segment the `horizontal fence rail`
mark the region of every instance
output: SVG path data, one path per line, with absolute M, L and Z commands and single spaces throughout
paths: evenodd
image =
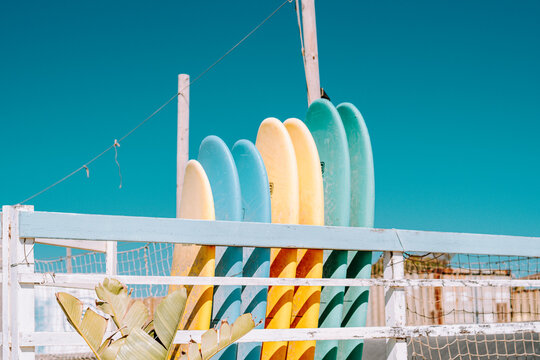
M 510 286 L 535 287 L 540 287 L 540 280 L 514 279 L 405 279 L 349 279 L 307 278 L 261 278 L 227 277 L 201 277 L 179 276 L 138 276 L 114 275 L 114 278 L 131 285 L 224 285 L 267 286 L 338 286 L 357 287 L 374 286 L 403 287 L 407 286 L 438 287 L 446 286 L 455 287 L 467 286 L 472 287 L 506 287 Z M 19 283 L 58 287 L 73 287 L 77 285 L 93 289 L 94 285 L 111 276 L 104 274 L 89 274 L 36 273 L 32 274 L 20 274 Z
M 528 323 L 506 324 L 508 323 L 447 325 L 433 326 L 408 326 L 396 328 L 382 327 L 360 327 L 342 328 L 268 329 L 263 330 L 255 329 L 238 340 L 239 343 L 280 341 L 284 340 L 291 341 L 369 339 L 402 338 L 412 337 L 441 336 L 487 335 L 500 334 L 511 334 L 524 331 L 531 331 L 540 332 L 540 323 Z M 82 345 L 86 343 L 75 333 L 41 332 L 20 335 L 21 346 L 66 345 Z M 178 331 L 173 343 L 185 344 L 191 341 L 200 342 L 204 330 L 193 330 L 189 331 Z
M 526 256 L 540 256 L 540 237 L 470 234 L 443 232 L 364 228 L 275 224 L 217 221 L 187 220 L 183 219 L 90 215 L 38 212 L 20 212 L 20 237 L 37 238 L 137 242 L 161 242 L 185 244 L 251 247 L 298 248 L 363 251 L 394 251 L 485 254 L 490 255 Z

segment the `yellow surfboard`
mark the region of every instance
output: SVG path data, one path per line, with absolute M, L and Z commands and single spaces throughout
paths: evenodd
M 267 172 L 270 186 L 272 223 L 297 224 L 299 213 L 299 189 L 297 165 L 293 144 L 285 127 L 278 119 L 268 118 L 262 122 L 259 128 L 256 141 L 256 146 L 262 156 Z M 268 295 L 265 329 L 285 329 L 290 327 L 294 286 L 274 286 L 269 288 Z M 285 249 L 273 248 L 271 252 L 270 277 L 277 277 L 294 278 L 296 274 L 297 249 Z M 262 349 L 261 360 L 285 360 L 287 353 L 287 341 L 263 343 Z
M 197 160 L 190 160 L 186 167 L 181 200 L 179 217 L 184 219 L 215 220 L 214 202 L 209 181 L 203 168 Z M 171 276 L 214 276 L 215 264 L 215 246 L 176 245 L 174 249 L 171 272 Z M 213 286 L 186 286 L 188 297 L 184 314 L 179 328 L 186 330 L 205 330 L 210 328 L 212 309 L 212 302 Z M 171 285 L 169 292 L 174 291 L 176 287 Z
M 310 225 L 324 225 L 324 191 L 320 160 L 315 142 L 307 127 L 301 120 L 292 118 L 284 122 L 286 128 L 292 141 L 295 150 L 299 182 L 299 224 Z M 318 324 L 321 288 L 316 286 L 312 287 L 301 286 L 303 287 L 295 287 L 291 321 L 291 328 L 317 328 Z M 298 249 L 297 259 L 296 278 L 322 278 L 323 264 L 323 250 L 314 250 Z M 316 341 L 305 341 L 301 342 L 288 342 L 287 360 L 310 360 L 314 359 Z

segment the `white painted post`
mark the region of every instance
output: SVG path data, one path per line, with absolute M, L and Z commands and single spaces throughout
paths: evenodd
M 105 253 L 106 259 L 106 275 L 110 276 L 117 275 L 117 241 L 106 241 L 106 249 Z M 115 331 L 116 327 L 113 321 L 108 321 L 108 331 Z
M 29 346 L 22 347 L 18 344 L 21 333 L 31 333 L 35 331 L 34 284 L 32 283 L 20 284 L 18 280 L 19 274 L 34 274 L 34 239 L 24 239 L 19 237 L 19 212 L 26 211 L 33 211 L 33 206 L 23 205 L 2 207 L 8 214 L 8 231 L 6 239 L 3 236 L 3 246 L 8 246 L 9 254 L 9 320 L 11 347 L 11 355 L 10 359 L 35 360 L 35 346 Z
M 2 359 L 10 359 L 10 329 L 9 324 L 10 320 L 9 303 L 9 276 L 10 272 L 9 259 L 9 241 L 13 224 L 13 220 L 15 211 L 13 207 L 9 206 L 3 206 L 2 211 L 2 318 Z
M 177 179 L 176 212 L 176 216 L 179 217 L 180 205 L 180 201 L 182 192 L 185 169 L 187 163 L 189 159 L 189 108 L 190 86 L 190 77 L 186 74 L 180 74 L 178 77 L 178 104 L 177 127 Z
M 406 310 L 405 293 L 403 287 L 391 287 L 385 286 L 385 305 L 386 327 L 402 327 L 406 325 Z M 384 278 L 399 280 L 404 278 L 404 260 L 402 252 L 387 252 L 384 253 Z M 407 348 L 406 339 L 396 338 L 390 338 L 386 340 L 386 356 L 387 360 L 407 360 Z
M 117 242 L 115 241 L 107 241 L 106 244 L 106 274 L 109 275 L 116 275 L 117 273 Z
M 72 265 L 72 250 L 70 247 L 66 247 L 66 269 L 67 273 L 71 273 L 73 272 Z
M 308 96 L 308 104 L 321 97 L 321 90 L 319 74 L 319 64 L 317 39 L 316 22 L 315 7 L 314 0 L 302 0 L 302 22 L 305 51 L 305 68 Z

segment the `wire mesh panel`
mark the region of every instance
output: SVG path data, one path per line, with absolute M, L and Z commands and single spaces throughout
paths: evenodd
M 405 288 L 407 319 L 407 326 L 469 324 L 483 324 L 540 321 L 539 287 L 505 286 L 409 286 Z M 514 279 L 533 280 L 540 280 L 540 259 L 535 257 L 516 257 L 468 254 L 417 253 L 404 253 L 405 278 L 412 279 L 439 280 L 510 280 Z M 538 333 L 526 332 L 516 332 L 511 334 L 425 337 L 412 337 L 407 339 L 409 358 L 416 359 L 540 359 L 540 341 Z M 368 326 L 384 326 L 384 289 L 380 286 L 372 286 L 370 296 Z M 373 265 L 372 273 L 374 278 L 383 278 L 383 264 L 381 259 Z
M 66 257 L 62 257 L 46 260 L 35 259 L 35 273 L 66 273 L 70 272 L 75 273 L 105 273 L 106 265 L 105 254 L 97 252 L 90 252 L 82 254 Z
M 172 263 L 172 257 L 174 245 L 167 243 L 149 243 L 143 246 L 133 249 L 118 252 L 118 267 L 117 271 L 118 275 L 133 275 L 156 276 L 170 276 Z M 164 285 L 133 285 L 129 287 L 133 289 L 132 296 L 138 298 L 147 298 L 154 297 L 159 298 L 167 295 L 168 290 L 168 286 Z
M 512 285 L 482 286 L 433 286 L 424 282 L 405 287 L 407 326 L 510 323 L 540 321 L 539 288 Z M 491 280 L 503 281 L 519 279 L 530 280 L 540 280 L 540 258 L 461 254 L 429 253 L 404 253 L 403 260 L 405 279 L 433 281 L 446 280 L 462 280 L 466 281 Z M 540 358 L 540 341 L 538 333 L 526 332 L 517 332 L 512 334 L 447 336 L 424 336 L 407 338 L 408 354 L 411 359 L 531 359 Z M 117 275 L 169 276 L 174 245 L 166 243 L 149 243 L 138 247 L 117 251 Z M 106 257 L 104 253 L 89 252 L 82 254 L 50 260 L 35 260 L 35 271 L 43 273 L 106 273 Z M 65 289 L 38 286 L 36 293 L 36 331 L 73 331 L 54 301 L 54 293 Z M 367 326 L 385 326 L 385 294 L 383 286 L 370 286 Z M 168 285 L 132 285 L 133 296 L 141 299 L 153 309 L 168 292 Z M 364 350 L 366 358 L 374 354 L 384 355 L 385 341 L 368 340 Z M 55 347 L 39 347 L 38 352 L 47 353 L 81 352 L 87 349 L 79 347 Z M 92 306 L 95 295 L 92 290 L 72 290 L 67 291 L 82 299 L 85 305 Z M 372 266 L 372 277 L 382 279 L 384 271 L 383 260 L 379 259 Z
M 135 248 L 117 252 L 117 275 L 170 276 L 172 253 L 174 245 L 166 243 L 151 243 Z M 36 310 L 36 331 L 58 332 L 69 331 L 74 331 L 67 321 L 65 316 L 56 302 L 55 293 L 62 291 L 68 292 L 81 300 L 84 304 L 84 308 L 89 307 L 95 310 L 95 302 L 96 296 L 93 289 L 69 289 L 54 287 L 37 286 L 35 302 Z M 66 256 L 48 260 L 35 260 L 35 273 L 91 273 L 104 274 L 106 270 L 106 253 L 94 252 L 85 253 L 71 256 Z M 128 285 L 132 291 L 132 296 L 136 298 L 142 298 L 152 311 L 162 298 L 168 291 L 168 285 Z M 42 346 L 37 349 L 38 353 L 68 354 L 88 351 L 88 347 L 74 346 Z
M 514 334 L 483 335 L 452 337 L 434 337 L 410 338 L 408 342 L 410 358 L 414 359 L 456 359 L 515 360 L 536 359 L 540 358 L 539 334 L 528 332 L 518 332 Z

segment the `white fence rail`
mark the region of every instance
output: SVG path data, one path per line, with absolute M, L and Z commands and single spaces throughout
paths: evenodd
M 4 206 L 2 214 L 2 359 L 35 359 L 35 346 L 50 345 L 77 345 L 82 343 L 75 333 L 35 332 L 34 289 L 35 285 L 75 288 L 90 288 L 107 276 L 113 275 L 128 284 L 242 285 L 345 286 L 385 286 L 386 327 L 264 330 L 255 330 L 243 338 L 242 342 L 261 341 L 376 339 L 387 339 L 386 359 L 407 360 L 406 338 L 428 336 L 455 336 L 481 334 L 511 334 L 517 332 L 540 332 L 540 322 L 414 326 L 406 326 L 406 315 L 404 286 L 439 286 L 496 287 L 507 286 L 540 287 L 540 280 L 532 279 L 405 279 L 403 251 L 476 254 L 540 257 L 540 238 L 506 236 L 357 228 L 287 225 L 133 217 L 34 212 L 30 206 Z M 306 279 L 213 277 L 116 276 L 116 241 L 153 243 L 160 242 L 183 244 L 320 249 L 362 251 L 384 251 L 384 279 Z M 92 248 L 106 251 L 106 274 L 34 274 L 33 246 L 35 242 L 66 246 Z M 200 337 L 201 331 L 178 331 L 175 341 L 179 343 Z

